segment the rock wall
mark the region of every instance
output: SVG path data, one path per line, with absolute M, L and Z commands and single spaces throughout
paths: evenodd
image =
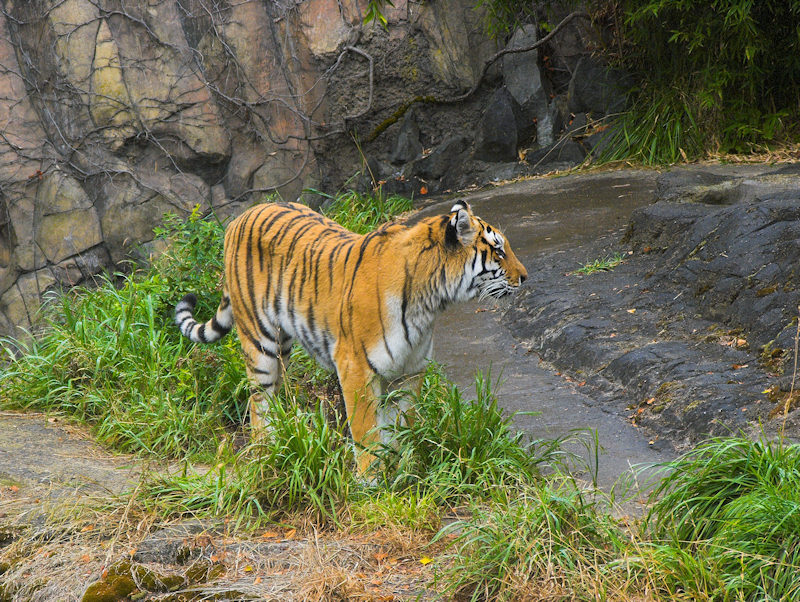
M 537 51 L 506 56 L 480 78 L 484 64 L 505 44 L 487 38 L 475 0 L 415 3 L 399 0 L 386 10 L 389 28 L 362 24 L 366 0 L 311 0 L 288 2 L 205 0 L 0 0 L 0 333 L 20 334 L 16 327 L 31 328 L 44 291 L 82 283 L 126 258 L 148 255 L 154 229 L 166 211 L 185 215 L 197 204 L 204 211 L 213 210 L 223 219 L 270 193 L 319 205 L 323 197 L 303 192 L 310 188 L 332 193 L 344 186 L 370 187 L 384 181 L 387 190 L 411 194 L 441 191 L 478 181 L 529 173 L 550 159 L 580 162 L 586 150 L 568 137 L 558 140 L 562 126 L 579 96 L 570 77 L 586 54 L 587 24 L 577 19 L 559 37 L 565 43 L 551 52 L 555 66 L 545 66 Z M 459 103 L 417 103 L 395 124 L 374 135 L 403 102 L 418 96 L 442 98 L 462 93 L 480 83 L 474 95 Z M 530 26 L 515 34 L 510 44 L 528 44 L 537 34 Z M 543 155 L 534 162 L 519 160 L 528 149 Z M 348 182 L 359 171 L 371 177 Z

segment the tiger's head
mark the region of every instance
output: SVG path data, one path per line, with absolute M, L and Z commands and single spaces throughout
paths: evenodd
M 494 297 L 499 298 L 514 292 L 527 277 L 527 270 L 516 257 L 509 243 L 501 232 L 472 213 L 470 206 L 464 200 L 459 200 L 453 206 L 450 212 L 445 234 L 446 247 L 460 259 L 462 255 L 464 260 L 462 277 L 457 296 L 461 299 Z

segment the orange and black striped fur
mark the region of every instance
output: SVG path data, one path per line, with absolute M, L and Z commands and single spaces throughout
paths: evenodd
M 366 235 L 355 234 L 305 206 L 294 203 L 268 203 L 252 207 L 229 225 L 225 235 L 225 280 L 222 299 L 213 319 L 199 324 L 191 314 L 197 298 L 190 294 L 177 304 L 174 317 L 182 333 L 194 342 L 213 343 L 229 331 L 235 321 L 246 360 L 248 377 L 255 389 L 271 395 L 279 384 L 294 339 L 323 365 L 337 372 L 354 441 L 367 446 L 375 441 L 381 383 L 420 373 L 431 356 L 434 316 L 449 304 L 479 296 L 500 297 L 512 292 L 528 275 L 501 233 L 473 214 L 467 203 L 459 200 L 448 214 L 423 219 L 414 224 L 389 223 Z M 250 401 L 251 426 L 258 430 L 265 421 L 263 396 L 255 394 Z M 359 455 L 359 471 L 363 471 L 372 459 L 368 452 Z

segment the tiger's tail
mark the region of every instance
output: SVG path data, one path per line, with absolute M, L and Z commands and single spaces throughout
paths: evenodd
M 209 321 L 201 323 L 194 319 L 193 313 L 197 300 L 196 294 L 189 293 L 175 306 L 175 322 L 183 335 L 196 343 L 211 343 L 219 340 L 231 330 L 233 323 L 233 317 L 230 298 L 226 289 L 215 314 Z

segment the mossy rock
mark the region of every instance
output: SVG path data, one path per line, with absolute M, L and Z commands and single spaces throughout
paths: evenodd
M 158 573 L 141 565 L 133 565 L 130 570 L 140 588 L 153 593 L 164 593 L 174 591 L 183 587 L 186 582 L 182 576 L 178 575 L 166 575 Z
M 136 588 L 136 584 L 130 576 L 120 575 L 108 576 L 100 581 L 94 583 L 88 587 L 81 600 L 83 602 L 115 602 L 127 598 Z
M 186 571 L 186 580 L 189 584 L 206 583 L 213 581 L 223 576 L 226 570 L 223 564 L 217 564 L 202 560 L 199 560 L 190 566 Z

